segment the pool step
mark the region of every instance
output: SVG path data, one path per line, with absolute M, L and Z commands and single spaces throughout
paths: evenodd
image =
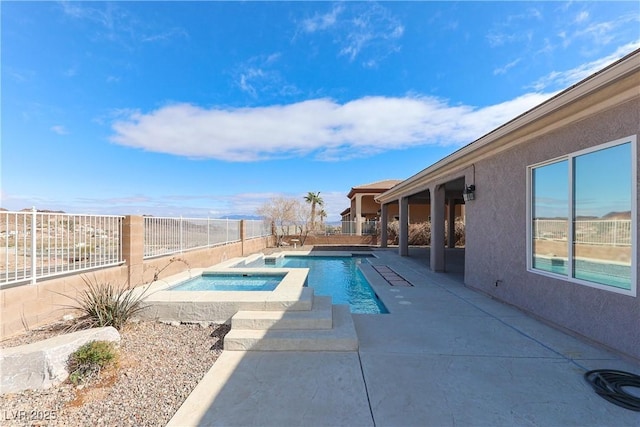
M 240 309 L 245 310 L 288 311 L 308 311 L 312 309 L 314 298 L 314 292 L 313 288 L 307 287 L 302 287 L 289 294 L 281 293 L 273 293 L 271 298 L 258 304 L 243 304 Z
M 304 311 L 294 311 L 290 310 L 270 311 L 245 310 L 239 311 L 233 316 L 231 322 L 232 328 L 243 329 L 332 329 L 332 301 L 331 297 L 325 296 L 314 296 L 312 310 Z
M 257 351 L 356 351 L 358 347 L 358 341 L 352 316 L 348 305 L 332 305 L 332 329 L 241 329 L 233 327 L 224 339 L 224 350 L 244 351 L 250 350 Z

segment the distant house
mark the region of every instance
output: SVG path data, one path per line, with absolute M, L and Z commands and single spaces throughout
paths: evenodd
M 390 189 L 402 180 L 388 180 L 380 181 L 353 187 L 347 195 L 350 200 L 350 207 L 344 210 L 341 214 L 343 225 L 343 232 L 352 232 L 351 227 L 355 230 L 355 235 L 361 235 L 363 230 L 363 224 L 373 221 L 377 221 L 380 216 L 380 204 L 375 201 L 375 197 Z M 392 215 L 397 215 L 397 210 L 389 212 Z
M 381 244 L 386 245 L 386 224 L 398 215 L 400 220 L 399 255 L 409 255 L 407 224 L 420 208 L 431 218 L 432 243 L 429 256 L 430 269 L 447 272 L 449 260 L 445 256 L 445 225 L 447 206 L 465 204 L 464 280 L 466 285 L 560 327 L 640 359 L 640 301 L 638 297 L 638 165 L 637 142 L 640 131 L 640 49 L 618 61 L 389 189 L 374 199 L 381 205 Z
M 343 224 L 343 233 L 350 232 L 350 227 L 357 231 L 354 234 L 362 235 L 362 230 L 366 230 L 368 224 L 374 221 L 379 221 L 381 214 L 381 205 L 375 198 L 403 181 L 390 179 L 352 187 L 347 196 L 350 200 L 350 206 L 340 213 Z M 414 197 L 408 209 L 408 223 L 414 224 L 426 222 L 430 220 L 429 200 L 425 198 Z M 462 203 L 462 195 L 460 193 L 456 204 L 453 200 L 447 205 L 454 208 L 450 211 L 453 219 L 449 222 L 453 228 L 455 221 L 455 217 L 464 217 L 464 207 Z M 398 205 L 392 203 L 387 208 L 387 215 L 390 220 L 399 220 L 399 212 Z M 447 206 L 447 214 L 449 218 L 449 211 Z

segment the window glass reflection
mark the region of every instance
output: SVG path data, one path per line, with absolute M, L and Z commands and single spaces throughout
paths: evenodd
M 584 280 L 631 290 L 631 242 L 632 179 L 631 156 L 631 142 L 574 157 L 573 162 L 574 188 L 573 218 L 574 229 L 572 242 L 573 246 L 573 277 Z
M 568 269 L 567 261 L 568 257 L 568 200 L 568 161 L 565 160 L 532 169 L 532 193 L 533 197 L 532 210 L 532 268 L 559 274 L 568 275 Z

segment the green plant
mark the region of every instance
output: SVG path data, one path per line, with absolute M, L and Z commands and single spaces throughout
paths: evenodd
M 82 346 L 70 355 L 67 363 L 70 381 L 75 385 L 88 382 L 93 378 L 99 376 L 101 370 L 110 365 L 117 363 L 118 357 L 117 349 L 112 342 L 104 341 L 92 341 Z
M 83 276 L 86 288 L 78 292 L 76 296 L 66 296 L 76 303 L 65 307 L 81 311 L 81 317 L 68 329 L 75 330 L 96 327 L 112 326 L 120 331 L 133 316 L 145 308 L 141 303 L 146 296 L 147 288 L 141 292 L 137 292 L 129 286 L 118 286 L 108 282 L 99 282 Z
M 151 282 L 152 283 L 158 281 L 159 279 L 160 274 L 172 264 L 176 262 L 180 262 L 184 264 L 188 269 L 191 269 L 191 267 L 187 260 L 180 258 L 176 257 L 172 257 L 164 267 L 160 268 L 156 267 L 158 266 L 153 266 L 154 272 L 153 278 Z

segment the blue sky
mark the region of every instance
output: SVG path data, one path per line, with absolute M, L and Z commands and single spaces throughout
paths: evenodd
M 194 217 L 251 214 L 266 200 L 274 196 L 303 197 L 308 191 L 321 192 L 330 221 L 340 220 L 338 213 L 348 206 L 346 195 L 351 187 L 385 179 L 404 179 L 614 61 L 640 47 L 640 7 L 638 2 L 61 2 L 1 2 L 1 207 L 14 210 L 33 206 L 76 213 L 141 214 Z

